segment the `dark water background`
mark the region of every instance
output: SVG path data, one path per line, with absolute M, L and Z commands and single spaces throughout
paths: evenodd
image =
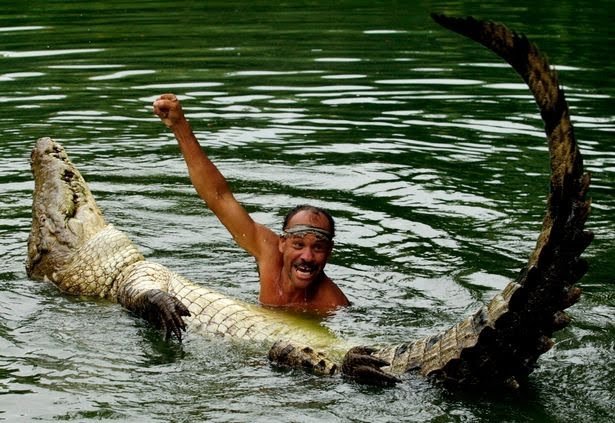
M 610 421 L 615 397 L 614 343 L 615 203 L 613 3 L 602 0 L 547 2 L 525 1 L 325 1 L 277 2 L 39 1 L 1 2 L 0 33 L 0 420 L 13 421 L 343 421 L 510 421 Z M 306 201 L 329 208 L 337 218 L 339 235 L 329 271 L 354 304 L 324 323 L 346 339 L 386 343 L 412 339 L 444 329 L 492 297 L 523 266 L 538 234 L 548 186 L 548 160 L 542 125 L 528 91 L 511 69 L 488 51 L 430 22 L 429 10 L 496 19 L 532 37 L 560 71 L 587 169 L 593 173 L 593 212 L 588 225 L 597 235 L 586 254 L 592 268 L 582 282 L 584 296 L 571 310 L 573 325 L 557 334 L 555 349 L 544 355 L 527 391 L 519 395 L 454 393 L 415 377 L 395 389 L 376 390 L 341 381 L 273 370 L 263 356 L 247 353 L 242 346 L 189 334 L 183 346 L 165 343 L 158 332 L 113 304 L 64 296 L 52 286 L 26 279 L 24 267 L 33 186 L 27 158 L 37 137 L 52 136 L 63 144 L 88 181 L 108 220 L 129 234 L 149 258 L 234 297 L 254 302 L 258 293 L 254 262 L 240 251 L 194 193 L 172 136 L 151 113 L 151 103 L 158 94 L 171 91 L 179 95 L 199 137 L 254 218 L 277 229 L 287 208 Z

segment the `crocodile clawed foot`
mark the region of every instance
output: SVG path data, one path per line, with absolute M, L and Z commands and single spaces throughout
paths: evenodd
M 269 349 L 268 357 L 271 362 L 282 367 L 302 369 L 311 373 L 326 376 L 334 375 L 339 367 L 323 353 L 315 350 L 307 345 L 299 344 L 291 341 L 279 340 Z
M 345 377 L 355 381 L 361 384 L 379 386 L 392 386 L 401 381 L 400 379 L 382 370 L 382 367 L 388 366 L 389 363 L 372 355 L 376 350 L 369 347 L 360 346 L 352 348 L 345 355 L 342 366 L 342 373 Z
M 181 316 L 190 316 L 190 312 L 184 304 L 175 297 L 168 293 L 157 289 L 152 289 L 145 292 L 145 302 L 142 315 L 147 319 L 165 332 L 165 339 L 169 340 L 174 334 L 181 343 L 182 340 L 182 331 L 186 331 L 186 325 Z

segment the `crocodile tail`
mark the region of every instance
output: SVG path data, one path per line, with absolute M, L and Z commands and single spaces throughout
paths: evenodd
M 519 387 L 536 366 L 537 358 L 553 346 L 552 334 L 570 323 L 570 318 L 562 311 L 578 301 L 581 290 L 573 285 L 587 272 L 587 262 L 579 256 L 593 239 L 593 233 L 583 229 L 591 207 L 586 195 L 590 181 L 589 175 L 583 173 L 583 161 L 576 142 L 564 93 L 559 85 L 556 73 L 535 45 L 526 38 L 497 23 L 480 21 L 471 17 L 455 18 L 433 14 L 433 19 L 443 26 L 479 42 L 506 60 L 521 76 L 533 94 L 543 119 L 548 140 L 551 165 L 550 189 L 547 208 L 541 232 L 528 262 L 515 281 L 511 283 L 487 305 L 447 331 L 439 335 L 381 350 L 378 355 L 391 362 L 393 371 L 417 370 L 424 375 L 432 375 L 452 384 L 489 386 L 498 385 Z

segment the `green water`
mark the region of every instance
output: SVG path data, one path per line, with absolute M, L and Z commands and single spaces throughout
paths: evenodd
M 615 154 L 612 139 L 615 126 L 612 3 L 602 0 L 593 2 L 417 1 L 350 1 L 270 2 L 42 1 L 2 2 L 0 22 L 0 421 L 178 421 L 279 422 L 496 421 L 522 422 L 609 421 L 615 400 L 614 209 Z M 258 221 L 277 229 L 287 208 L 306 201 L 329 208 L 337 219 L 338 239 L 328 270 L 354 304 L 323 323 L 348 340 L 383 344 L 412 339 L 446 328 L 490 298 L 521 268 L 532 248 L 540 226 L 548 184 L 548 160 L 542 126 L 528 92 L 514 73 L 486 50 L 433 24 L 427 15 L 432 10 L 496 19 L 532 37 L 560 71 L 587 170 L 592 171 L 593 212 L 588 224 L 597 237 L 586 253 L 591 269 L 581 283 L 585 295 L 571 310 L 573 325 L 557 334 L 555 348 L 542 357 L 526 391 L 516 396 L 449 392 L 415 376 L 394 389 L 374 390 L 346 382 L 273 369 L 264 357 L 227 342 L 188 334 L 183 345 L 165 343 L 158 332 L 113 304 L 64 296 L 51 285 L 27 280 L 24 269 L 33 185 L 28 166 L 29 152 L 37 138 L 50 135 L 62 143 L 88 181 L 108 220 L 129 234 L 149 258 L 234 297 L 255 303 L 258 289 L 254 263 L 231 239 L 194 193 L 172 136 L 151 113 L 151 101 L 163 91 L 179 94 L 198 137 L 232 184 L 236 194 Z

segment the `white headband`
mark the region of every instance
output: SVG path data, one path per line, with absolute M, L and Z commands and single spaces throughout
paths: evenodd
M 309 225 L 295 225 L 294 227 L 288 228 L 284 230 L 284 236 L 300 235 L 304 235 L 310 233 L 314 235 L 319 238 L 323 238 L 329 241 L 333 238 L 331 233 L 328 230 L 321 228 Z

